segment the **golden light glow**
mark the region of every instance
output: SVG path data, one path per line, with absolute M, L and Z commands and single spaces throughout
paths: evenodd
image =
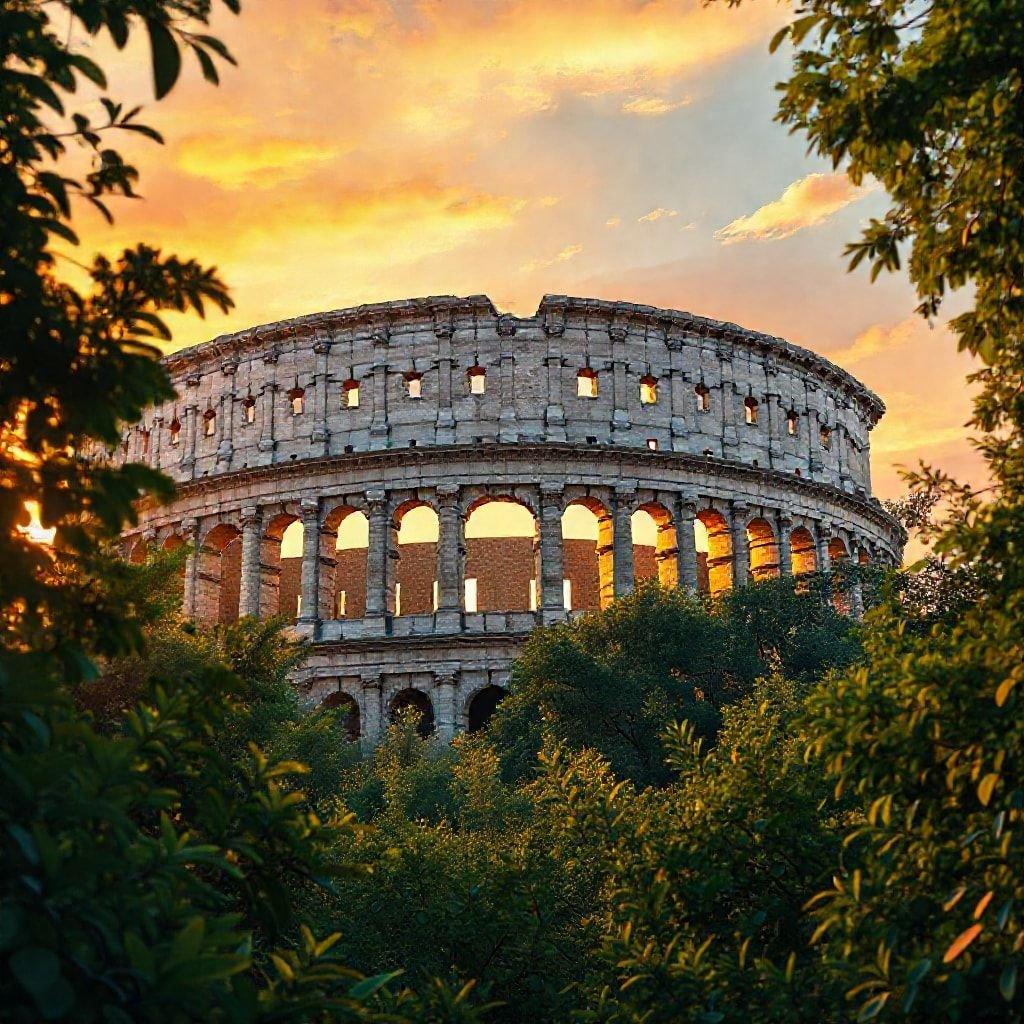
M 24 503 L 29 516 L 29 524 L 15 527 L 19 533 L 31 542 L 43 546 L 52 546 L 56 533 L 56 527 L 44 527 L 41 520 L 41 511 L 39 501 L 29 500 Z

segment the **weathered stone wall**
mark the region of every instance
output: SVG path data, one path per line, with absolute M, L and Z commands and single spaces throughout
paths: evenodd
M 606 603 L 652 574 L 667 584 L 714 591 L 761 576 L 827 567 L 835 558 L 897 560 L 905 537 L 870 494 L 868 435 L 884 410 L 880 400 L 843 371 L 814 354 L 774 338 L 681 312 L 548 295 L 534 317 L 500 315 L 485 297 L 424 299 L 318 314 L 225 337 L 167 358 L 178 397 L 127 431 L 118 457 L 150 462 L 180 482 L 172 504 L 145 509 L 126 546 L 193 543 L 185 580 L 185 609 L 200 620 L 228 621 L 240 614 L 292 613 L 302 597 L 298 628 L 316 642 L 298 681 L 316 699 L 341 690 L 356 701 L 364 735 L 375 739 L 395 699 L 409 688 L 429 695 L 437 729 L 446 737 L 467 725 L 471 697 L 488 685 L 503 685 L 515 650 L 532 626 Z M 533 512 L 537 538 L 467 538 L 465 520 L 477 502 L 494 498 L 517 501 Z M 396 535 L 404 511 L 426 503 L 439 515 L 439 541 L 401 546 Z M 597 516 L 599 542 L 562 540 L 561 515 L 573 503 L 585 504 Z M 353 511 L 369 521 L 369 547 L 336 551 L 338 526 Z M 658 522 L 657 550 L 633 545 L 629 517 L 642 507 Z M 280 558 L 282 532 L 297 519 L 303 523 L 303 557 Z M 710 537 L 708 555 L 696 550 L 694 520 L 702 520 Z M 465 579 L 477 579 L 477 612 L 464 607 Z M 573 613 L 563 605 L 563 579 L 572 580 Z M 346 615 L 337 615 L 337 594 L 346 590 Z

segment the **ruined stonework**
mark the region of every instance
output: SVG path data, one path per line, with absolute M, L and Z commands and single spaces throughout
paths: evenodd
M 126 550 L 140 558 L 147 548 L 192 544 L 185 577 L 185 612 L 203 621 L 300 610 L 295 627 L 314 641 L 313 653 L 296 680 L 311 699 L 344 703 L 357 711 L 360 734 L 373 743 L 397 705 L 421 706 L 444 738 L 480 722 L 507 683 L 509 667 L 528 631 L 629 593 L 638 575 L 656 574 L 663 583 L 714 592 L 762 576 L 827 568 L 838 558 L 897 563 L 905 536 L 870 493 L 869 433 L 885 409 L 878 397 L 826 359 L 777 338 L 678 311 L 582 298 L 546 296 L 532 318 L 499 313 L 485 296 L 446 296 L 357 307 L 265 325 L 176 353 L 164 360 L 178 396 L 126 431 L 119 457 L 156 466 L 179 482 L 173 503 L 142 509 L 139 527 L 125 536 Z M 536 524 L 535 539 L 511 538 L 507 555 L 525 569 L 502 568 L 502 552 L 465 537 L 466 516 L 487 499 L 511 500 L 531 511 Z M 437 540 L 417 545 L 420 569 L 411 569 L 413 546 L 398 543 L 398 526 L 406 512 L 423 504 L 437 512 Z M 562 512 L 582 503 L 597 517 L 597 544 L 562 539 Z M 346 517 L 361 514 L 367 519 L 368 545 L 339 551 L 334 538 Z M 646 550 L 632 543 L 631 515 L 645 509 L 657 524 L 657 544 Z M 302 559 L 281 559 L 280 542 L 286 526 L 302 522 Z M 707 552 L 696 550 L 695 521 L 707 535 Z M 488 589 L 482 574 L 493 565 L 500 582 Z M 467 592 L 467 563 L 475 574 L 473 600 Z

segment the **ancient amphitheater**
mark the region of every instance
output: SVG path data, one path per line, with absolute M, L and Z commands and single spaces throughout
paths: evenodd
M 511 662 L 530 629 L 603 606 L 653 574 L 664 583 L 713 592 L 763 576 L 828 568 L 838 560 L 897 562 L 905 537 L 869 491 L 869 432 L 885 410 L 880 399 L 833 363 L 780 339 L 683 312 L 583 298 L 546 296 L 534 317 L 500 314 L 485 295 L 397 301 L 307 316 L 222 337 L 166 358 L 178 397 L 126 431 L 120 457 L 156 465 L 180 484 L 173 504 L 143 508 L 139 526 L 125 537 L 126 553 L 139 560 L 150 548 L 192 544 L 185 571 L 185 612 L 204 622 L 285 613 L 315 644 L 297 682 L 311 698 L 350 706 L 353 728 L 372 743 L 395 710 L 413 704 L 442 738 L 484 724 L 506 687 Z

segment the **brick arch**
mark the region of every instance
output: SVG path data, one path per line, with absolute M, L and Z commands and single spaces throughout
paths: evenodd
M 389 721 L 394 722 L 400 712 L 408 708 L 412 708 L 420 713 L 420 718 L 416 729 L 423 738 L 429 737 L 434 731 L 436 724 L 436 712 L 430 695 L 415 687 L 409 686 L 392 695 L 388 703 Z
M 294 522 L 302 523 L 297 504 L 287 503 L 264 512 L 263 524 L 260 540 L 260 568 L 259 606 L 261 618 L 282 615 L 293 621 L 297 618 L 301 585 L 301 555 L 282 556 L 282 543 L 286 531 Z
M 437 550 L 440 526 L 438 510 L 431 501 L 415 496 L 402 501 L 394 508 L 390 519 L 388 550 L 395 554 L 386 571 L 393 572 L 393 590 L 388 599 L 394 601 L 393 610 L 396 615 L 418 615 L 431 614 L 434 610 L 435 582 L 437 574 Z M 407 537 L 403 538 L 403 524 L 408 513 L 427 508 L 433 515 L 420 517 L 420 532 L 407 531 Z
M 706 531 L 708 543 L 706 552 L 698 552 L 698 589 L 702 592 L 715 596 L 731 588 L 733 584 L 732 545 L 729 523 L 725 515 L 717 509 L 708 506 L 698 510 L 694 519 L 700 522 Z
M 346 732 L 349 740 L 354 742 L 361 737 L 361 719 L 358 699 L 344 690 L 340 689 L 325 696 L 319 706 L 323 708 L 344 711 L 346 715 Z
M 195 616 L 200 622 L 227 624 L 238 619 L 241 558 L 241 532 L 234 523 L 220 521 L 212 524 L 202 534 L 196 553 L 196 585 Z
M 466 612 L 523 612 L 536 609 L 538 602 L 540 569 L 539 522 L 535 511 L 528 502 L 515 493 L 488 493 L 477 495 L 468 505 L 465 517 L 465 559 L 463 605 Z M 484 508 L 501 505 L 511 506 L 525 511 L 530 521 L 526 531 L 512 535 L 485 533 L 479 536 L 471 536 L 474 517 L 483 514 Z
M 655 578 L 663 587 L 674 587 L 679 584 L 678 563 L 678 540 L 675 520 L 669 508 L 657 499 L 644 501 L 634 510 L 632 523 L 633 537 L 634 576 L 637 583 L 649 578 Z M 653 521 L 655 532 L 655 543 L 652 548 L 636 543 L 636 519 L 637 513 L 643 513 Z
M 150 546 L 145 538 L 138 537 L 131 545 L 127 553 L 127 561 L 131 564 L 137 565 L 145 563 L 150 553 Z
M 369 548 L 363 546 L 339 548 L 339 531 L 356 516 L 367 522 L 364 502 L 336 501 L 328 507 L 323 517 L 320 538 L 320 560 L 318 604 L 320 617 L 327 620 L 340 618 L 359 619 L 365 615 Z M 368 535 L 368 521 L 365 528 Z
M 779 547 L 773 526 L 766 518 L 758 516 L 751 519 L 746 525 L 746 532 L 749 551 L 750 567 L 750 574 L 755 581 L 772 578 L 777 578 L 780 574 L 780 560 Z
M 564 501 L 562 520 L 564 578 L 569 581 L 572 610 L 592 611 L 608 607 L 614 599 L 614 526 L 611 508 L 595 495 L 582 494 Z M 580 506 L 588 510 L 596 519 L 596 541 L 565 537 L 565 518 L 573 506 Z
M 817 571 L 817 555 L 814 537 L 810 529 L 804 525 L 799 525 L 793 529 L 790 535 L 791 559 L 791 570 L 793 575 L 800 575 Z

